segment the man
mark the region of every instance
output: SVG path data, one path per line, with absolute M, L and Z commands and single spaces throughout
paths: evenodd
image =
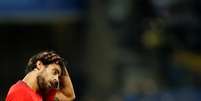
M 26 72 L 26 76 L 21 80 L 20 80 L 10 88 L 6 98 L 6 101 L 71 101 L 75 99 L 74 89 L 73 88 L 70 77 L 69 76 L 63 60 L 59 55 L 52 51 L 45 51 L 37 54 L 30 58 L 29 63 L 28 61 Z

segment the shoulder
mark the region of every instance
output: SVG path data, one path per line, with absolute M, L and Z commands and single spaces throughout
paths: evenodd
M 30 95 L 26 90 L 22 89 L 17 89 L 15 90 L 11 91 L 13 92 L 9 92 L 6 98 L 6 101 L 26 101 L 30 99 L 32 97 Z
M 27 89 L 24 87 L 16 83 L 15 85 L 14 83 L 13 87 L 12 85 L 8 92 L 6 99 L 6 101 L 24 101 L 31 97 Z

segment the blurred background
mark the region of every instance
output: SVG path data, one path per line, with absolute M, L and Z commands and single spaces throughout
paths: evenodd
M 34 54 L 40 51 L 48 49 L 56 51 L 65 58 L 69 65 L 68 69 L 71 76 L 77 98 L 76 101 L 201 101 L 201 9 L 201 0 L 19 0 L 0 0 L 0 57 L 1 70 L 0 77 L 0 89 L 1 101 L 4 101 L 9 88 L 13 84 L 24 77 L 24 71 L 29 58 Z

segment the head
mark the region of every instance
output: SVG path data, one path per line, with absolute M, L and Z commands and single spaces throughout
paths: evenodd
M 35 55 L 30 58 L 28 64 L 27 63 L 26 73 L 28 73 L 32 71 L 36 71 L 37 75 L 36 80 L 37 78 L 37 84 L 39 88 L 39 90 L 46 90 L 50 88 L 54 88 L 58 87 L 59 83 L 59 79 L 60 77 L 63 73 L 65 66 L 63 59 L 57 54 L 53 51 L 43 51 L 45 52 L 41 52 Z

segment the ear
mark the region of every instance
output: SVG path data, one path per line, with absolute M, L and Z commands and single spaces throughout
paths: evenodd
M 41 61 L 37 61 L 36 64 L 36 69 L 39 70 L 39 71 L 44 69 L 44 65 Z

